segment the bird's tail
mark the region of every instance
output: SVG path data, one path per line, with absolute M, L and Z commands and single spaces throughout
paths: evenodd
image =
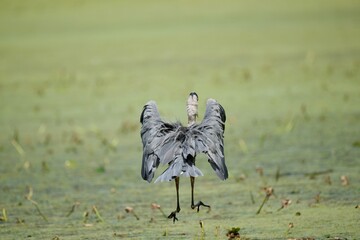
M 176 177 L 183 176 L 190 177 L 190 176 L 194 177 L 203 176 L 203 174 L 199 168 L 197 168 L 193 162 L 185 161 L 184 160 L 180 154 L 172 163 L 170 163 L 168 168 L 156 179 L 155 183 L 160 182 L 166 181 L 170 181 L 176 178 Z

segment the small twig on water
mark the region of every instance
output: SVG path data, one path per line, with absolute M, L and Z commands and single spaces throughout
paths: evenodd
M 25 220 L 23 219 L 16 218 L 16 223 L 19 224 L 24 224 L 25 222 Z
M 275 174 L 275 180 L 278 181 L 281 175 L 280 172 L 280 168 L 278 167 Z
M 264 189 L 266 193 L 265 197 L 257 212 L 255 213 L 258 214 L 260 213 L 262 208 L 264 205 L 269 199 L 273 194 L 274 191 L 272 187 L 268 187 Z
M 97 217 L 100 222 L 104 222 L 104 221 L 99 212 L 95 205 L 92 207 L 93 212 L 95 213 Z
M 321 171 L 317 171 L 308 173 L 305 173 L 305 176 L 307 176 L 311 179 L 314 179 L 316 176 L 326 174 L 333 172 L 333 170 L 332 169 L 328 169 L 328 170 Z
M 325 176 L 324 180 L 326 184 L 331 185 L 332 183 L 330 176 Z
M 281 205 L 281 207 L 277 210 L 279 211 L 288 206 L 293 202 L 289 199 L 283 199 Z
M 153 203 L 151 204 L 151 208 L 155 210 L 158 209 L 162 214 L 166 219 L 167 217 L 166 215 L 161 208 L 161 206 L 159 204 Z
M 220 233 L 220 226 L 216 226 L 215 229 L 215 236 L 218 240 L 219 239 Z
M 2 211 L 2 216 L 0 218 L 0 222 L 7 222 L 8 218 L 7 217 L 7 213 L 5 208 L 3 208 Z
M 86 224 L 88 220 L 89 214 L 88 210 L 87 212 L 86 210 L 83 215 L 84 221 L 83 219 L 84 224 Z
M 48 222 L 48 219 L 46 217 L 41 211 L 38 205 L 38 203 L 31 199 L 28 199 L 36 208 L 39 214 L 40 215 L 41 215 L 43 219 L 47 222 Z
M 23 157 L 25 154 L 25 152 L 21 146 L 17 141 L 18 140 L 13 139 L 11 142 L 14 147 L 21 157 Z
M 48 219 L 46 217 L 41 211 L 37 202 L 33 200 L 32 199 L 33 194 L 33 190 L 31 186 L 26 187 L 28 188 L 28 194 L 25 195 L 25 199 L 26 199 L 32 203 L 36 208 L 40 216 L 42 216 L 43 219 L 47 222 L 48 222 Z
M 256 167 L 255 171 L 256 169 L 256 171 L 259 175 L 261 178 L 264 174 L 264 171 L 262 167 L 258 166 L 259 167 Z
M 162 235 L 163 236 L 168 236 L 168 231 L 166 227 Z
M 33 190 L 31 186 L 27 186 L 26 189 L 27 187 L 27 192 L 28 192 L 25 196 L 26 199 L 28 200 L 32 199 L 33 194 Z
M 127 213 L 131 213 L 137 220 L 140 220 L 136 213 L 135 212 L 133 208 L 128 206 L 128 207 L 125 208 L 125 210 Z
M 312 201 L 307 205 L 312 206 L 315 204 L 316 204 L 320 203 L 321 199 L 321 192 L 319 192 L 319 193 L 315 195 Z
M 294 228 L 294 225 L 291 221 L 288 225 L 287 231 L 285 233 L 286 236 L 289 234 L 291 229 Z
M 201 239 L 205 239 L 205 234 L 204 223 L 201 219 L 199 222 L 201 230 Z
M 250 191 L 250 197 L 252 204 L 256 204 L 255 203 L 254 197 L 252 191 Z
M 345 186 L 349 185 L 349 178 L 346 176 L 344 175 L 340 177 L 341 183 L 344 187 Z
M 314 198 L 315 202 L 316 203 L 320 203 L 321 197 L 320 196 L 321 192 L 320 191 L 317 195 L 316 194 Z
M 76 207 L 80 204 L 79 202 L 75 202 L 72 206 L 72 207 L 66 216 L 67 217 L 68 217 L 74 212 Z

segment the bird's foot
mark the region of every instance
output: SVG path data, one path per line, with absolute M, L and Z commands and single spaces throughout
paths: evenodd
M 173 219 L 173 223 L 175 223 L 175 221 L 178 221 L 178 217 L 177 219 L 176 214 L 178 211 L 173 211 L 173 213 L 172 211 L 168 217 L 170 220 L 172 218 Z
M 200 201 L 194 205 L 191 206 L 192 210 L 193 209 L 197 208 L 197 212 L 199 212 L 200 206 L 203 206 L 208 208 L 208 212 L 210 212 L 211 208 L 210 205 L 207 205 L 205 204 L 201 201 Z

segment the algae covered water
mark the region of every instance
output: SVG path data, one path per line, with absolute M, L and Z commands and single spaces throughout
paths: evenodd
M 360 222 L 360 33 L 360 5 L 355 1 L 308 1 L 300 3 L 248 1 L 203 2 L 131 1 L 89 2 L 2 1 L 0 7 L 0 239 L 228 239 L 237 237 L 241 239 L 359 239 L 358 227 Z M 199 94 L 199 119 L 203 118 L 207 98 L 216 98 L 225 109 L 227 116 L 225 135 L 225 155 L 230 179 L 220 182 L 203 155 L 197 156 L 197 165 L 206 176 L 196 179 L 195 199 L 211 205 L 211 211 L 201 207 L 198 213 L 190 208 L 190 180 L 184 177 L 180 181 L 180 197 L 181 211 L 175 224 L 165 217 L 175 209 L 176 199 L 174 183 L 149 184 L 141 179 L 140 172 L 142 152 L 139 117 L 144 104 L 151 99 L 157 102 L 162 117 L 167 120 L 186 122 L 185 99 L 192 90 Z

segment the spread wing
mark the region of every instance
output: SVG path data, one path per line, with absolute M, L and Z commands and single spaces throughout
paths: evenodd
M 220 179 L 224 180 L 228 178 L 228 171 L 225 163 L 224 150 L 224 136 L 226 116 L 225 111 L 222 106 L 213 99 L 209 99 L 207 103 L 205 115 L 203 121 L 199 124 L 192 125 L 191 130 L 193 134 L 195 141 L 195 149 L 196 153 L 204 153 L 208 156 L 208 160 L 210 164 Z
M 172 141 L 177 130 L 182 126 L 178 123 L 167 123 L 161 120 L 155 101 L 149 101 L 144 107 L 140 119 L 142 126 L 141 131 L 141 135 L 143 146 L 143 153 L 141 174 L 143 179 L 149 182 L 153 179 L 155 170 L 156 170 L 160 163 L 160 162 L 164 164 L 169 162 L 173 160 L 176 152 L 179 148 L 176 144 L 180 144 Z

